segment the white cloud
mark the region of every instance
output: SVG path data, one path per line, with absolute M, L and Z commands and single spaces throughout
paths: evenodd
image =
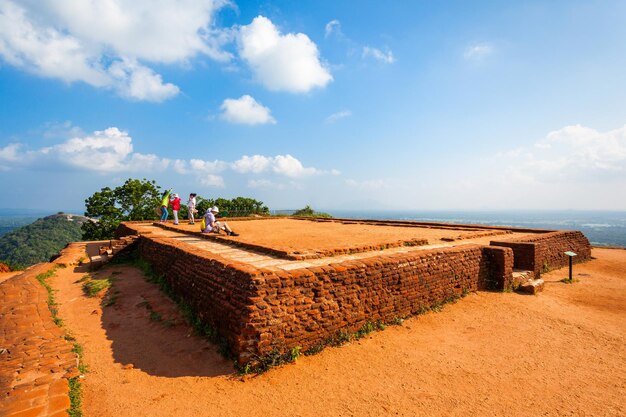
M 34 150 L 18 151 L 24 146 L 17 144 L 12 144 L 0 149 L 0 158 L 12 163 L 9 168 L 26 168 L 47 163 L 64 165 L 85 170 L 105 173 L 114 172 L 124 172 L 151 171 L 165 168 L 169 165 L 170 161 L 152 154 L 144 154 L 133 152 L 132 139 L 127 132 L 122 131 L 115 127 L 111 127 L 101 131 L 96 131 L 91 134 L 73 137 L 59 144 Z
M 164 84 L 160 75 L 155 73 L 150 69 L 135 62 L 129 61 L 117 61 L 110 65 L 108 72 L 115 81 L 113 85 L 120 95 L 127 98 L 143 101 L 161 102 L 177 95 L 180 91 L 178 87 L 170 83 Z
M 25 9 L 10 1 L 2 0 L 0 4 L 0 54 L 8 63 L 45 77 L 58 78 L 66 82 L 83 81 L 93 86 L 102 87 L 107 85 L 109 81 L 89 47 L 72 35 L 56 29 L 44 23 L 38 26 L 30 20 Z
M 225 186 L 223 178 L 220 176 L 212 174 L 207 174 L 204 176 L 200 177 L 199 181 L 203 185 L 213 187 L 222 188 Z
M 19 152 L 21 145 L 16 143 L 13 143 L 8 145 L 3 148 L 0 148 L 0 159 L 6 161 L 13 162 L 18 161 L 20 157 Z
M 166 159 L 162 159 L 152 154 L 147 155 L 133 152 L 132 139 L 127 132 L 122 131 L 115 127 L 111 127 L 102 131 L 96 131 L 90 135 L 72 138 L 62 144 L 42 149 L 41 152 L 54 157 L 67 164 L 88 170 L 104 172 L 137 171 L 142 170 L 149 171 L 166 167 L 170 162 Z
M 261 124 L 275 124 L 276 120 L 270 115 L 270 109 L 260 104 L 252 97 L 248 95 L 244 95 L 238 99 L 225 99 L 220 108 L 222 111 L 221 118 L 231 123 L 252 125 Z
M 286 155 L 277 155 L 274 159 L 272 169 L 275 173 L 286 176 L 291 177 L 300 177 L 318 174 L 321 172 L 314 168 L 310 167 L 304 167 L 301 162 L 297 159 L 288 154 Z
M 329 22 L 325 25 L 325 38 L 327 38 L 334 34 L 342 35 L 341 29 L 341 25 L 339 21 L 339 20 L 334 19 Z
M 302 33 L 289 33 L 283 36 L 270 20 L 262 16 L 257 16 L 251 24 L 240 28 L 238 40 L 240 56 L 253 70 L 257 78 L 266 88 L 276 91 L 286 91 L 294 93 L 300 93 L 307 92 L 316 87 L 324 87 L 332 80 L 332 76 L 328 70 L 320 61 L 319 52 L 315 43 L 310 40 L 308 36 Z
M 179 159 L 172 160 L 153 154 L 142 154 L 134 151 L 131 135 L 115 126 L 100 131 L 74 136 L 58 144 L 37 149 L 28 149 L 19 143 L 12 143 L 0 148 L 0 171 L 32 169 L 56 170 L 63 166 L 78 170 L 102 173 L 145 172 L 161 172 L 168 169 L 178 174 L 194 176 L 200 184 L 213 187 L 224 187 L 225 179 L 219 174 L 226 171 L 254 177 L 261 173 L 293 179 L 288 185 L 268 179 L 252 178 L 248 184 L 250 188 L 269 188 L 282 189 L 287 187 L 291 189 L 298 188 L 297 180 L 316 175 L 340 175 L 339 171 L 335 169 L 327 171 L 305 166 L 296 158 L 288 154 L 272 156 L 256 155 L 244 155 L 240 159 L 230 162 L 217 159 L 211 161 L 195 158 L 189 160 Z
M 369 58 L 367 57 L 373 58 L 379 61 L 387 64 L 391 64 L 395 62 L 395 59 L 391 50 L 387 50 L 386 53 L 379 49 L 367 46 L 364 46 L 362 52 L 362 58 Z
M 549 133 L 542 139 L 536 142 L 531 146 L 497 154 L 498 161 L 504 166 L 505 172 L 513 178 L 525 183 L 567 182 L 578 181 L 590 182 L 624 178 L 626 171 L 626 126 L 606 132 L 602 132 L 579 125 L 571 125 Z
M 349 110 L 344 110 L 332 114 L 325 119 L 325 122 L 329 124 L 333 123 L 341 119 L 352 116 L 352 112 Z
M 224 0 L 164 0 L 157 2 L 138 0 L 130 2 L 119 0 L 63 0 L 24 0 L 20 2 L 0 0 L 0 56 L 9 64 L 41 76 L 59 79 L 69 83 L 80 81 L 96 87 L 112 89 L 125 98 L 160 102 L 179 93 L 178 87 L 163 81 L 146 63 L 184 63 L 199 53 L 219 61 L 228 61 L 232 56 L 221 48 L 231 38 L 227 31 L 219 31 L 212 26 L 213 14 L 228 2 Z
M 171 165 L 175 172 L 176 172 L 180 174 L 187 174 L 190 172 L 189 169 L 189 164 L 188 162 L 184 160 L 177 159 L 173 161 Z
M 189 164 L 191 171 L 199 171 L 209 173 L 221 172 L 228 167 L 228 164 L 225 162 L 217 160 L 211 161 L 206 161 L 198 159 L 190 159 Z
M 270 157 L 259 155 L 248 156 L 244 155 L 243 157 L 231 164 L 233 170 L 240 173 L 253 173 L 258 174 L 264 172 L 272 172 L 276 174 L 294 178 L 328 173 L 312 167 L 304 167 L 302 163 L 296 158 L 288 154 L 284 155 L 278 155 L 274 157 Z
M 244 155 L 239 160 L 235 161 L 232 165 L 233 170 L 240 173 L 246 173 L 250 172 L 255 173 L 260 173 L 266 171 L 271 165 L 273 161 L 273 158 L 260 155 L 255 155 L 251 156 Z
M 123 163 L 131 154 L 133 149 L 131 137 L 125 132 L 113 127 L 100 131 L 96 131 L 91 135 L 83 137 L 75 137 L 61 144 L 48 149 L 45 151 L 57 155 L 62 160 L 70 164 L 83 168 L 92 169 L 100 171 L 119 171 Z
M 464 51 L 463 56 L 466 60 L 470 61 L 479 62 L 494 53 L 495 49 L 493 45 L 488 43 L 479 43 L 468 46 Z

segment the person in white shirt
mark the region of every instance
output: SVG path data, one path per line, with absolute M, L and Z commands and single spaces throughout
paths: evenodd
M 213 206 L 208 210 L 204 217 L 205 218 L 206 228 L 201 232 L 206 233 L 215 233 L 219 234 L 220 230 L 224 230 L 228 236 L 238 236 L 240 235 L 231 230 L 226 222 L 221 222 L 216 220 L 215 216 L 219 211 L 218 206 Z
M 196 207 L 196 198 L 197 194 L 195 193 L 191 193 L 187 204 L 188 208 L 188 212 L 189 224 L 193 225 L 195 222 L 194 214 L 197 212 Z

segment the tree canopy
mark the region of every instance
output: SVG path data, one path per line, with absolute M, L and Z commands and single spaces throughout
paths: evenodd
M 122 221 L 153 220 L 159 218 L 154 209 L 160 206 L 162 195 L 160 186 L 154 181 L 145 179 L 129 179 L 122 185 L 115 188 L 105 187 L 85 200 L 86 208 L 85 215 L 94 220 L 84 223 L 82 227 L 84 240 L 103 240 L 113 238 L 115 230 Z M 211 206 L 218 206 L 222 217 L 234 217 L 255 215 L 269 215 L 269 209 L 260 201 L 251 198 L 239 197 L 230 200 L 222 198 L 212 199 L 207 199 L 197 196 L 197 208 L 199 216 L 204 215 Z M 179 219 L 184 222 L 188 213 L 185 196 L 181 194 L 181 207 L 179 213 Z M 168 218 L 172 219 L 170 206 Z
M 151 181 L 144 178 L 143 180 L 129 179 L 122 185 L 115 188 L 105 187 L 85 200 L 86 207 L 85 216 L 90 217 L 94 221 L 85 222 L 82 227 L 84 240 L 100 240 L 113 238 L 115 230 L 121 221 L 147 220 L 155 218 L 155 208 L 159 205 L 161 198 L 160 188 L 155 181 Z

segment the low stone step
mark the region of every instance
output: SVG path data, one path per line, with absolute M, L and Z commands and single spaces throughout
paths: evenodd
M 529 293 L 534 295 L 544 290 L 544 280 L 540 278 L 538 279 L 531 279 L 524 283 L 522 283 L 518 289 L 521 292 Z
M 514 269 L 512 275 L 512 285 L 514 289 L 530 281 L 534 280 L 535 276 L 533 271 L 527 270 Z

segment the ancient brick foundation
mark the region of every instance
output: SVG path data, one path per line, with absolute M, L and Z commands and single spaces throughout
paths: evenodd
M 271 353 L 285 353 L 296 346 L 304 350 L 320 344 L 342 332 L 353 332 L 370 322 L 385 322 L 415 314 L 460 296 L 469 291 L 511 288 L 514 267 L 538 272 L 546 261 L 551 269 L 563 266 L 568 259 L 562 259 L 562 252 L 572 250 L 579 254 L 578 262 L 590 258 L 590 242 L 579 232 L 544 232 L 520 241 L 498 241 L 489 246 L 472 244 L 436 249 L 377 255 L 368 258 L 331 263 L 326 265 L 285 270 L 270 270 L 231 260 L 174 239 L 145 235 L 139 239 L 139 256 L 151 264 L 154 272 L 164 278 L 172 292 L 193 310 L 198 317 L 229 342 L 231 351 L 241 364 L 255 361 Z M 118 228 L 118 236 L 138 233 L 131 222 Z
M 509 247 L 513 249 L 514 255 L 514 267 L 518 269 L 523 269 L 533 271 L 536 276 L 553 269 L 557 269 L 568 265 L 569 261 L 568 256 L 563 253 L 570 250 L 574 252 L 578 255 L 574 259 L 575 263 L 588 261 L 591 257 L 591 247 L 587 238 L 579 231 L 557 231 L 548 233 L 540 234 L 526 238 L 520 241 L 514 239 L 505 241 L 492 241 L 491 245 L 496 246 Z

